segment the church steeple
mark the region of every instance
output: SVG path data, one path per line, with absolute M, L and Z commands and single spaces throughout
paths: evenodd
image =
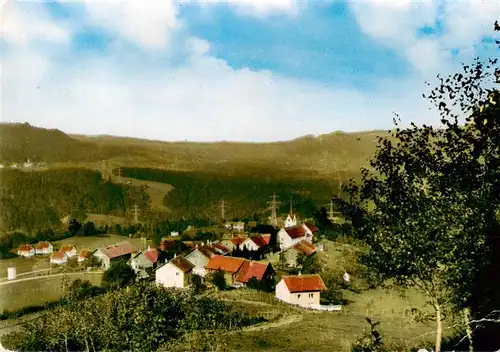
M 289 213 L 292 218 L 294 214 L 293 213 L 293 196 L 290 196 L 290 211 Z

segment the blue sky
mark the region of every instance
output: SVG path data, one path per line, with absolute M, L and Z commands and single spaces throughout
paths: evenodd
M 299 2 L 292 0 L 269 0 L 174 3 L 168 0 L 66 3 L 23 3 L 10 0 L 2 5 L 2 120 L 28 122 L 38 126 L 60 129 L 68 133 L 109 134 L 164 140 L 221 140 L 264 141 L 287 140 L 307 134 L 329 133 L 336 130 L 353 131 L 392 128 L 392 112 L 398 112 L 405 122 L 436 123 L 440 120 L 420 96 L 425 90 L 423 83 L 441 73 L 455 72 L 461 61 L 469 61 L 476 55 L 487 57 L 498 54 L 491 42 L 493 21 L 499 18 L 499 6 L 494 2 L 412 2 L 408 0 L 391 1 Z

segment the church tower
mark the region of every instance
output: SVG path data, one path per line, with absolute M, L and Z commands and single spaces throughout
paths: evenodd
M 290 211 L 285 221 L 284 227 L 286 228 L 293 227 L 297 225 L 297 221 L 296 216 L 293 211 L 293 204 L 292 195 L 290 198 Z

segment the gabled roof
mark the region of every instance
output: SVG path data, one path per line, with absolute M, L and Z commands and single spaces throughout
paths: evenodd
M 59 252 L 60 252 L 64 253 L 69 252 L 76 248 L 72 245 L 64 245 L 60 248 Z
M 266 246 L 269 245 L 270 239 L 270 233 L 269 235 L 265 234 L 267 235 L 254 235 L 249 237 L 257 246 L 261 248 Z
M 202 246 L 204 243 L 201 241 L 182 241 L 182 243 L 191 248 L 195 248 L 198 244 L 198 246 Z
M 50 243 L 46 242 L 39 242 L 36 247 L 36 249 L 42 250 L 43 249 L 48 249 L 50 245 Z
M 213 270 L 222 270 L 222 271 L 234 274 L 238 271 L 245 261 L 244 259 L 240 258 L 221 256 L 217 255 L 210 258 L 210 259 L 206 266 L 206 269 Z
M 89 258 L 89 257 L 91 253 L 89 250 L 83 249 L 82 249 L 79 255 L 80 258 Z
M 122 241 L 124 242 L 120 242 L 113 245 L 102 247 L 100 249 L 107 257 L 111 259 L 116 258 L 137 252 L 137 250 L 132 244 L 127 241 Z
M 177 267 L 185 273 L 188 273 L 196 266 L 193 264 L 188 260 L 182 256 L 178 256 L 167 262 Z
M 258 280 L 262 280 L 267 269 L 270 264 L 267 264 L 249 261 L 245 261 L 241 267 L 236 277 L 236 281 L 242 282 L 243 283 L 247 283 L 250 279 L 254 277 Z
M 308 256 L 309 256 L 315 253 L 317 250 L 316 246 L 306 241 L 302 241 L 293 246 L 293 248 L 305 255 Z
M 23 245 L 20 245 L 18 250 L 22 252 L 29 251 L 33 250 L 34 249 L 31 245 L 25 244 L 21 244 Z
M 187 256 L 196 251 L 198 251 L 202 254 L 207 258 L 209 259 L 215 255 L 217 255 L 216 251 L 211 247 L 207 245 L 203 245 L 203 246 L 196 247 L 189 252 L 186 256 Z
M 318 232 L 319 230 L 315 225 L 310 222 L 305 222 L 304 224 L 310 231 L 314 233 L 314 232 Z
M 305 229 L 301 226 L 293 226 L 295 227 L 286 228 L 284 229 L 290 237 L 290 238 L 294 239 L 302 237 L 306 235 L 305 233 Z
M 221 243 L 216 243 L 212 244 L 212 246 L 216 251 L 222 254 L 226 254 L 230 252 L 230 249 L 225 246 Z
M 247 238 L 243 237 L 237 236 L 239 237 L 233 237 L 229 240 L 234 244 L 232 245 L 238 246 L 246 240 L 246 239 Z
M 282 278 L 290 293 L 303 292 L 323 291 L 327 289 L 321 277 L 317 274 L 312 274 L 308 275 L 303 275 L 285 276 Z
M 49 257 L 52 259 L 62 259 L 66 256 L 65 252 L 52 252 L 51 256 Z
M 151 248 L 143 252 L 144 257 L 151 263 L 154 264 L 158 261 L 159 255 L 159 253 L 157 249 L 155 248 Z

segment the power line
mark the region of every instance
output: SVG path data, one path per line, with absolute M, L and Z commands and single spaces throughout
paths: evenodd
M 278 226 L 277 213 L 277 209 L 281 202 L 277 201 L 276 197 L 277 198 L 278 198 L 273 192 L 273 194 L 270 198 L 272 199 L 266 203 L 270 204 L 271 212 L 271 225 L 276 226 Z
M 135 225 L 136 224 L 139 222 L 138 218 L 140 211 L 140 210 L 137 204 L 134 204 L 132 211 L 133 213 Z
M 221 200 L 219 203 L 219 204 L 221 211 L 221 218 L 224 222 L 225 218 L 226 220 L 225 215 L 225 211 L 228 207 L 225 202 L 225 200 Z

